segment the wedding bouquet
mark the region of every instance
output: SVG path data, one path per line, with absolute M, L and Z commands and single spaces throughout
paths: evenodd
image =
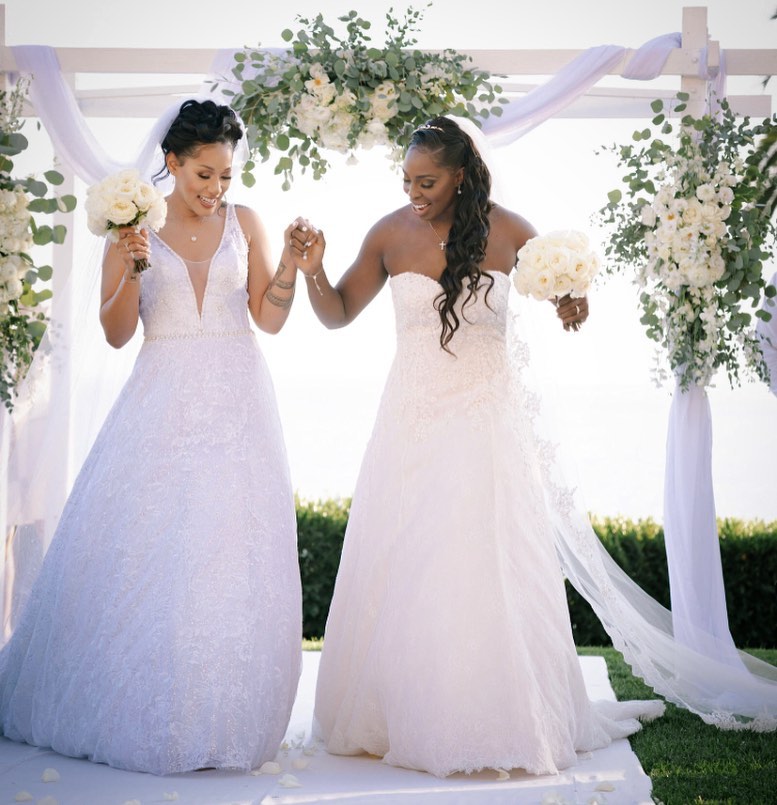
M 558 298 L 568 295 L 576 299 L 585 295 L 600 266 L 598 255 L 591 249 L 588 238 L 584 233 L 572 230 L 553 232 L 529 239 L 517 253 L 517 262 L 513 276 L 513 283 L 519 293 L 540 300 Z
M 158 231 L 164 224 L 167 210 L 165 198 L 154 186 L 141 180 L 139 172 L 133 168 L 116 173 L 88 188 L 85 207 L 87 214 L 87 226 L 94 235 L 107 237 L 114 242 L 118 241 L 118 228 L 142 226 Z M 136 271 L 140 272 L 148 268 L 150 263 L 145 259 L 135 261 Z

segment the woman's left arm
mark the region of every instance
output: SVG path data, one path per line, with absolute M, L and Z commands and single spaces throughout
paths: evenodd
M 275 334 L 281 330 L 287 320 L 295 293 L 297 269 L 289 251 L 289 227 L 284 234 L 284 248 L 277 267 L 273 268 L 271 250 L 268 237 L 263 224 L 257 213 L 247 207 L 237 206 L 236 211 L 241 227 L 248 244 L 248 307 L 254 321 L 260 329 L 268 333 Z

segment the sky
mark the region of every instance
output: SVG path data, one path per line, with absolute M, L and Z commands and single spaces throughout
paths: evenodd
M 654 351 L 640 324 L 636 290 L 625 276 L 596 285 L 591 294 L 591 317 L 579 334 L 562 333 L 550 311 L 539 308 L 531 314 L 539 337 L 540 366 L 574 472 L 589 510 L 598 515 L 661 518 L 666 435 L 671 389 L 655 387 L 650 377 Z M 394 348 L 393 313 L 387 288 L 350 327 L 326 332 L 312 315 L 304 293 L 299 294 L 286 328 L 277 336 L 259 336 L 274 378 L 295 487 L 303 498 L 351 495 Z M 292 5 L 234 0 L 220 7 L 202 0 L 164 3 L 136 0 L 117 14 L 105 12 L 105 3 L 92 0 L 11 0 L 5 4 L 5 43 L 72 47 L 233 48 L 281 45 L 280 31 L 295 26 L 295 17 L 323 13 L 328 22 L 353 8 L 374 23 L 376 45 L 386 10 L 406 8 L 400 2 L 301 0 Z M 477 4 L 436 0 L 424 13 L 417 46 L 430 49 L 585 48 L 606 44 L 636 47 L 657 36 L 680 30 L 684 3 L 667 0 L 635 3 L 628 0 L 549 0 L 539 3 L 481 0 Z M 628 141 L 639 120 L 550 120 L 511 145 L 495 152 L 500 181 L 509 191 L 510 205 L 542 230 L 581 228 L 602 248 L 604 234 L 590 219 L 619 181 L 612 157 L 597 152 L 602 146 Z M 297 213 L 306 216 L 327 233 L 327 272 L 333 281 L 348 267 L 371 223 L 406 202 L 399 178 L 380 153 L 368 152 L 354 168 L 337 163 L 321 183 L 303 177 L 285 194 L 269 170 L 260 170 L 256 188 L 235 190 L 235 197 L 259 211 L 280 252 L 282 230 Z M 748 384 L 732 390 L 721 377 L 709 391 L 713 420 L 713 476 L 718 515 L 777 520 L 777 398 L 763 386 Z M 707 3 L 709 33 L 725 48 L 777 48 L 777 0 L 712 0 Z M 129 160 L 151 121 L 89 121 L 108 152 Z M 729 80 L 729 92 L 763 94 L 759 76 Z M 45 136 L 32 137 L 35 158 L 47 156 Z M 673 78 L 651 81 L 650 88 L 674 89 Z M 776 112 L 777 79 L 767 88 Z M 618 79 L 604 79 L 599 86 L 617 86 Z

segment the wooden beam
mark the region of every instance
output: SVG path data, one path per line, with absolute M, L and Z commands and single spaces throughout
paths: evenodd
M 64 73 L 172 74 L 185 75 L 207 75 L 218 52 L 214 49 L 92 48 L 55 48 Z M 496 49 L 492 50 L 465 50 L 460 52 L 469 56 L 478 67 L 496 75 L 552 75 L 586 51 L 575 49 L 544 50 L 540 49 L 517 50 Z M 764 75 L 777 74 L 777 50 L 757 49 L 752 50 L 734 49 L 725 51 L 727 75 Z M 685 45 L 670 53 L 662 74 L 669 76 L 697 75 L 701 50 Z M 11 47 L 0 45 L 0 73 L 12 72 L 17 68 Z M 628 48 L 619 63 L 610 71 L 609 75 L 620 75 L 636 51 Z

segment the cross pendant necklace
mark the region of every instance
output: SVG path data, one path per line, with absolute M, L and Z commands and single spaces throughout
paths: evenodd
M 442 238 L 436 230 L 430 221 L 426 221 L 432 230 L 436 237 L 440 238 L 439 244 L 438 244 L 441 251 L 444 251 L 447 245 L 447 241 Z

